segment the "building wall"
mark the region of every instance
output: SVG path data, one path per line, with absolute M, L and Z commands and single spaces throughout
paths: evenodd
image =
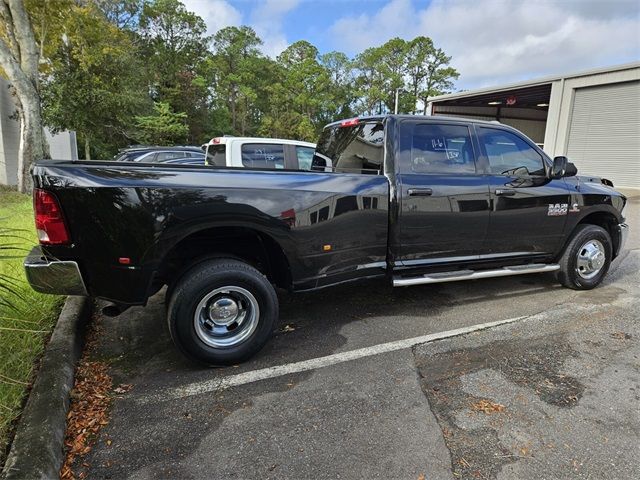
M 640 67 L 637 66 L 622 70 L 557 80 L 553 82 L 552 86 L 546 132 L 544 140 L 544 150 L 552 157 L 567 154 L 567 150 L 571 123 L 571 115 L 576 89 L 600 85 L 640 80 Z
M 0 184 L 7 185 L 17 185 L 18 157 L 20 138 L 20 122 L 12 118 L 16 111 L 15 101 L 10 92 L 8 82 L 0 77 Z M 46 138 L 49 142 L 51 158 L 65 160 L 78 160 L 75 132 L 64 131 L 54 135 L 45 129 Z

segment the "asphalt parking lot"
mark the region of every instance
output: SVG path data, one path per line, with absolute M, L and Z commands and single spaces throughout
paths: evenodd
M 615 261 L 603 285 L 594 291 L 578 292 L 561 288 L 552 275 L 544 274 L 394 289 L 379 281 L 296 295 L 280 294 L 281 322 L 276 336 L 255 359 L 236 367 L 203 370 L 187 362 L 173 349 L 164 321 L 164 298 L 161 291 L 146 308 L 133 308 L 117 318 L 99 318 L 103 332 L 94 355 L 110 363 L 116 383 L 133 384 L 131 391 L 115 400 L 110 421 L 87 459 L 89 478 L 211 478 L 222 479 L 287 478 L 400 479 L 489 478 L 640 478 L 640 191 L 629 192 L 630 202 L 625 213 L 632 229 L 625 253 Z M 429 335 L 502 320 L 514 321 L 475 332 L 425 343 Z

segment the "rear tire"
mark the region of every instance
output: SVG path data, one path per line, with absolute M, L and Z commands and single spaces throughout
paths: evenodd
M 169 329 L 173 342 L 183 354 L 192 360 L 209 366 L 235 364 L 246 360 L 258 352 L 270 338 L 278 315 L 278 299 L 273 287 L 266 277 L 253 267 L 241 261 L 230 259 L 216 259 L 199 263 L 183 274 L 172 290 L 167 315 Z
M 609 233 L 600 226 L 585 224 L 577 227 L 575 232 L 565 249 L 559 263 L 561 268 L 558 274 L 559 281 L 566 287 L 577 290 L 584 290 L 593 289 L 601 283 L 610 266 L 612 255 L 612 243 Z

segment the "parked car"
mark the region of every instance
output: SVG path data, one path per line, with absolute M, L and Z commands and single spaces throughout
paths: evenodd
M 127 161 L 151 163 L 165 161 L 174 158 L 181 158 L 190 157 L 199 158 L 204 160 L 204 153 L 199 147 L 179 146 L 172 147 L 144 146 L 137 146 L 121 150 L 114 158 L 115 161 Z
M 395 287 L 553 271 L 564 286 L 581 290 L 597 287 L 607 273 L 611 260 L 619 255 L 628 232 L 623 213 L 627 197 L 593 177 L 581 177 L 564 156 L 551 159 L 528 138 L 509 126 L 458 118 L 390 115 L 347 120 L 325 126 L 312 164 L 332 161 L 332 171 L 262 170 L 263 162 L 240 169 L 210 166 L 183 168 L 136 163 L 40 161 L 33 168 L 35 217 L 40 243 L 24 261 L 31 286 L 39 292 L 100 297 L 113 303 L 104 312 L 113 315 L 132 305 L 142 305 L 166 284 L 169 329 L 176 346 L 190 358 L 208 364 L 235 364 L 255 354 L 269 339 L 278 319 L 278 301 L 274 286 L 294 291 L 314 290 L 366 278 L 388 279 Z M 275 159 L 264 161 L 275 168 Z
M 201 157 L 191 157 L 173 158 L 168 160 L 155 162 L 162 165 L 192 165 L 201 166 L 205 165 L 204 159 L 204 155 Z
M 207 156 L 207 164 L 217 166 L 277 169 L 310 170 L 316 144 L 296 140 L 265 138 L 241 137 L 215 137 L 202 146 Z

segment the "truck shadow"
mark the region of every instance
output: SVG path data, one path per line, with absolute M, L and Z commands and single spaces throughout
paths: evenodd
M 216 369 L 219 373 L 236 373 L 328 355 L 340 350 L 350 341 L 359 347 L 457 328 L 462 321 L 466 326 L 488 320 L 475 320 L 477 312 L 490 311 L 500 306 L 495 318 L 507 318 L 525 314 L 519 306 L 528 298 L 537 296 L 549 303 L 549 296 L 556 296 L 558 302 L 572 293 L 556 283 L 552 275 L 537 274 L 515 277 L 419 286 L 395 289 L 383 281 L 367 281 L 330 288 L 314 292 L 290 294 L 284 291 L 278 291 L 280 303 L 280 320 L 272 339 L 259 354 L 247 362 L 236 367 Z M 166 325 L 164 289 L 149 300 L 147 307 L 134 307 L 115 318 L 98 317 L 104 328 L 104 335 L 98 347 L 98 356 L 109 360 L 125 381 L 140 375 L 183 374 L 187 377 L 199 377 L 212 374 L 183 358 L 173 346 Z M 451 319 L 455 319 L 458 325 L 452 326 Z M 527 303 L 535 305 L 540 303 L 534 300 Z

